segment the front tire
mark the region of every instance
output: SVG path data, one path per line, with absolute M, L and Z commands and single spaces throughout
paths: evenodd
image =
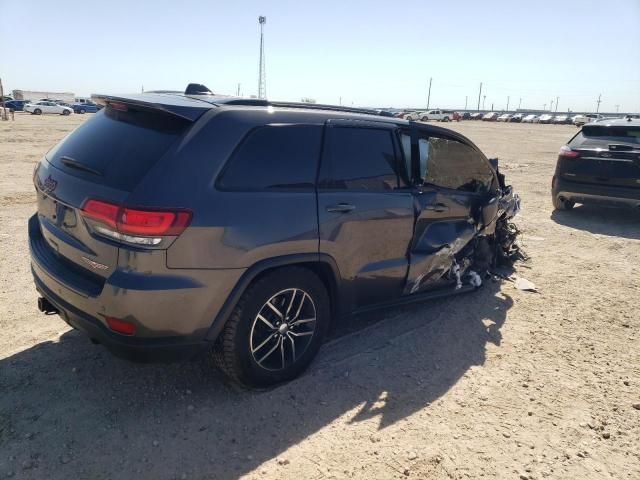
M 445 122 L 449 122 L 450 121 L 449 117 L 444 117 L 443 121 Z
M 41 115 L 42 113 L 43 112 L 39 109 L 35 109 L 33 113 L 33 114 L 37 115 Z
M 62 113 L 63 116 L 67 116 L 71 113 L 67 110 L 64 110 Z
M 214 358 L 218 366 L 231 380 L 249 387 L 265 387 L 293 379 L 306 369 L 317 353 L 325 337 L 330 321 L 330 300 L 324 284 L 312 271 L 301 267 L 286 267 L 266 274 L 250 286 L 240 299 L 218 339 L 214 348 Z
M 85 114 L 86 112 L 86 110 L 84 109 L 80 109 L 79 112 L 81 114 Z

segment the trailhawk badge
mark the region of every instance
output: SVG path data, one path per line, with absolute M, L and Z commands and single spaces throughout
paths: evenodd
M 97 262 L 90 259 L 86 257 L 82 256 L 81 259 L 88 265 L 92 268 L 98 270 L 107 270 L 109 267 L 106 265 Z

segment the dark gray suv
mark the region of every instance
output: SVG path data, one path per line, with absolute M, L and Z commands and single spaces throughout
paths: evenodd
M 379 112 L 325 106 L 218 97 L 200 92 L 194 95 L 158 93 L 124 96 L 94 96 L 105 108 L 84 123 L 46 154 L 34 171 L 39 211 L 29 220 L 29 242 L 40 311 L 54 313 L 118 355 L 143 361 L 183 359 L 211 346 L 220 367 L 235 380 L 248 385 L 263 386 L 291 379 L 302 371 L 314 358 L 333 319 L 368 309 L 468 291 L 480 286 L 482 273 L 513 252 L 514 229 L 509 220 L 519 209 L 519 200 L 497 170 L 497 161 L 490 161 L 465 137 L 446 129 L 396 119 Z

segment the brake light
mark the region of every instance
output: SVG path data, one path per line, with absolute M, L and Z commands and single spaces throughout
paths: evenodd
M 176 236 L 181 234 L 190 223 L 192 215 L 191 211 L 183 209 L 141 209 L 126 207 L 96 199 L 88 199 L 81 210 L 84 216 L 102 223 L 119 233 L 126 235 L 161 236 Z M 105 233 L 104 229 L 100 229 L 101 233 Z M 137 244 L 146 242 L 133 242 Z
M 125 103 L 117 102 L 109 102 L 108 105 L 115 110 L 120 111 L 128 111 L 128 107 Z
M 105 317 L 106 322 L 110 329 L 118 333 L 125 335 L 133 335 L 136 330 L 136 326 L 134 323 L 127 321 L 111 317 Z
M 579 152 L 572 150 L 569 146 L 565 145 L 561 147 L 559 152 L 559 156 L 570 158 L 575 158 L 579 156 L 580 154 Z

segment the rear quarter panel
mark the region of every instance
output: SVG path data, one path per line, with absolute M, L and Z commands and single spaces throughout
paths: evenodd
M 207 269 L 246 268 L 263 259 L 288 254 L 318 252 L 318 233 L 316 196 L 314 191 L 258 192 L 240 192 L 218 191 L 215 187 L 216 178 L 240 141 L 252 127 L 273 121 L 266 111 L 241 112 L 221 109 L 215 109 L 201 117 L 175 149 L 153 168 L 126 202 L 132 205 L 163 206 L 189 208 L 194 212 L 190 227 L 167 250 L 167 267 L 172 268 Z

